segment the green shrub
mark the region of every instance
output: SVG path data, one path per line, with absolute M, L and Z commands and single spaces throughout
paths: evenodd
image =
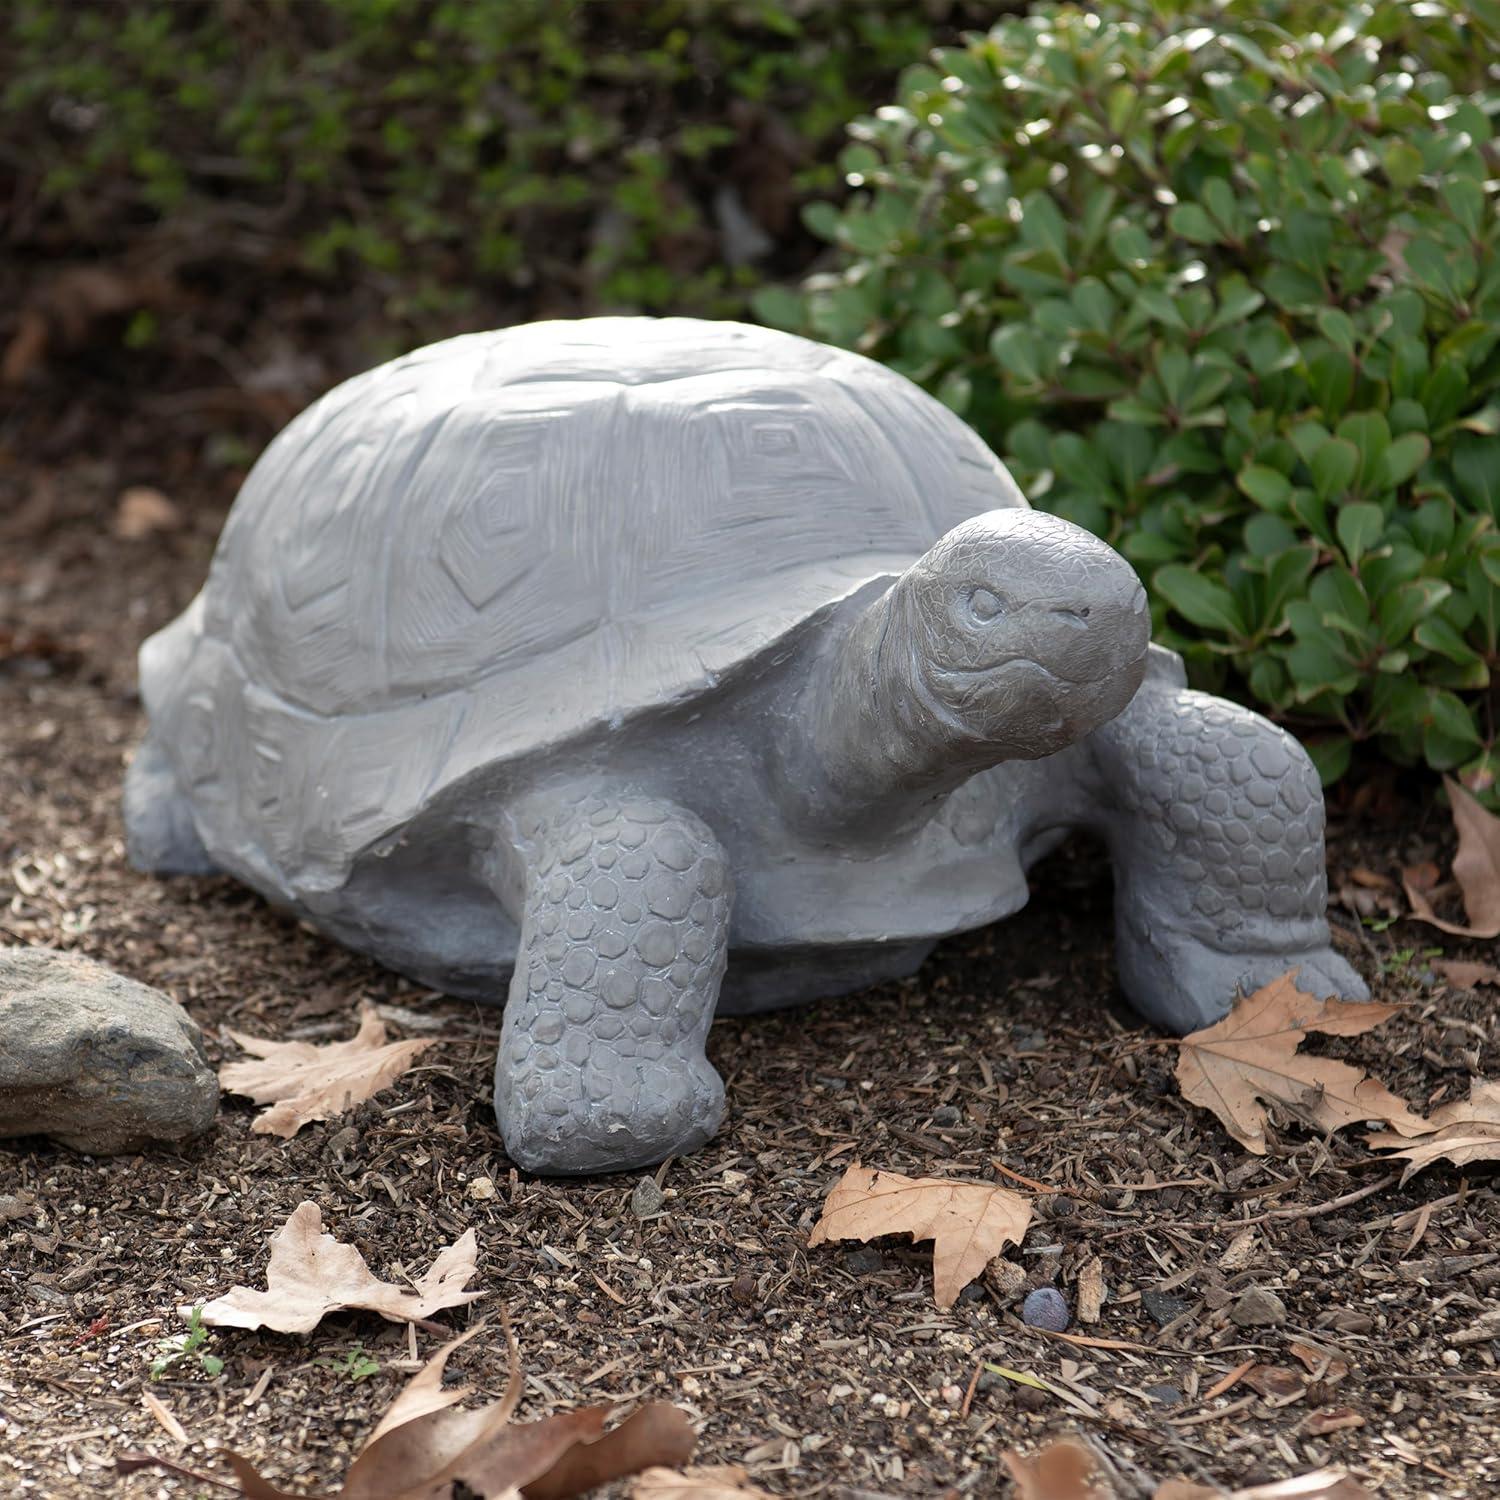
M 1500 663 L 1500 221 L 1497 216 L 1500 5 L 1494 0 L 1334 3 L 1299 0 L 1118 0 L 1086 9 L 1047 4 L 904 73 L 897 102 L 853 123 L 841 167 L 858 191 L 845 205 L 811 204 L 807 223 L 841 249 L 843 269 L 812 278 L 800 296 L 771 287 L 756 302 L 763 317 L 872 354 L 917 379 L 966 416 L 1003 456 L 1033 500 L 1115 542 L 1150 582 L 1159 638 L 1181 650 L 1201 685 L 1236 687 L 1309 736 L 1326 778 L 1342 773 L 1355 742 L 1372 741 L 1398 761 L 1452 769 L 1491 796 L 1498 762 L 1495 673 Z
M 817 249 L 795 217 L 806 196 L 838 187 L 832 159 L 845 119 L 889 89 L 898 69 L 928 44 L 933 29 L 994 11 L 975 0 L 874 0 L 855 6 L 810 6 L 799 0 L 270 0 L 234 6 L 203 0 L 13 0 L 0 7 L 0 136 L 13 183 L 12 250 L 110 256 L 159 229 L 210 264 L 251 266 L 258 280 L 238 279 L 243 296 L 290 272 L 342 293 L 364 287 L 410 338 L 427 338 L 455 323 L 592 310 L 740 311 L 759 275 L 746 264 L 760 250 L 775 274 L 792 274 Z M 726 185 L 737 191 L 749 249 L 729 249 L 719 194 Z M 794 254 L 780 255 L 789 220 Z

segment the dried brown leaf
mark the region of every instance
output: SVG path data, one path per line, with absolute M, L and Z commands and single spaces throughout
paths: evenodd
M 320 1045 L 304 1042 L 277 1042 L 228 1031 L 235 1043 L 259 1060 L 231 1062 L 220 1067 L 219 1080 L 225 1091 L 246 1095 L 256 1102 L 274 1105 L 256 1118 L 251 1130 L 290 1139 L 306 1123 L 335 1117 L 391 1085 L 435 1039 L 386 1042 L 386 1028 L 373 1007 L 365 1003 L 357 1035 L 348 1041 Z
M 1232 1492 L 1183 1480 L 1169 1480 L 1158 1485 L 1152 1500 L 1372 1500 L 1371 1493 L 1341 1469 L 1324 1469 L 1302 1476 L 1236 1490 Z
M 1401 1182 L 1440 1160 L 1460 1167 L 1476 1160 L 1500 1159 L 1500 1082 L 1471 1078 L 1469 1099 L 1451 1102 L 1436 1109 L 1420 1133 L 1379 1132 L 1366 1135 L 1367 1143 L 1408 1163 Z
M 1426 1123 L 1378 1081 L 1343 1061 L 1297 1053 L 1308 1031 L 1347 1037 L 1371 1030 L 1401 1008 L 1390 1004 L 1319 999 L 1297 990 L 1295 969 L 1236 1003 L 1228 1017 L 1181 1040 L 1176 1076 L 1184 1098 L 1216 1114 L 1233 1138 L 1254 1154 L 1265 1155 L 1266 1103 L 1277 1103 L 1319 1130 L 1332 1131 L 1362 1121 L 1382 1120 L 1403 1134 L 1414 1135 L 1426 1129 Z
M 1001 1457 L 1015 1485 L 1017 1500 L 1112 1500 L 1116 1493 L 1095 1453 L 1081 1441 L 1069 1438 L 1057 1440 L 1029 1457 L 1008 1449 Z
M 436 1311 L 468 1303 L 485 1294 L 462 1290 L 476 1271 L 477 1243 L 472 1228 L 436 1257 L 430 1269 L 408 1289 L 376 1279 L 359 1251 L 323 1232 L 318 1205 L 305 1200 L 271 1240 L 266 1292 L 240 1286 L 201 1307 L 201 1319 L 208 1326 L 272 1329 L 279 1332 L 308 1332 L 330 1311 L 354 1309 L 372 1310 L 395 1322 L 428 1318 Z
M 685 1412 L 662 1403 L 646 1404 L 613 1430 L 603 1430 L 612 1408 L 596 1407 L 561 1413 L 534 1423 L 514 1424 L 510 1421 L 522 1385 L 512 1342 L 511 1380 L 501 1401 L 468 1410 L 453 1409 L 472 1393 L 466 1388 L 444 1389 L 443 1372 L 452 1352 L 487 1326 L 482 1323 L 440 1348 L 407 1385 L 358 1454 L 331 1500 L 448 1500 L 457 1492 L 488 1500 L 568 1500 L 586 1488 L 653 1467 L 681 1465 L 690 1457 L 695 1438 Z M 225 1453 L 248 1500 L 312 1500 L 308 1497 L 290 1497 L 264 1480 L 242 1455 Z
M 160 491 L 146 486 L 133 486 L 123 491 L 118 499 L 114 524 L 115 535 L 125 540 L 140 540 L 158 532 L 176 529 L 182 524 L 182 512 L 176 504 Z
M 766 1492 L 750 1484 L 747 1472 L 737 1465 L 699 1466 L 677 1471 L 662 1467 L 649 1468 L 637 1478 L 631 1492 L 631 1500 L 771 1500 Z
M 1425 893 L 1407 871 L 1402 884 L 1415 919 L 1454 935 L 1489 939 L 1500 935 L 1500 818 L 1486 810 L 1462 785 L 1448 777 L 1443 781 L 1450 800 L 1454 825 L 1458 834 L 1458 848 L 1453 861 L 1453 874 L 1462 891 L 1467 925 L 1450 922 L 1437 917 Z
M 1482 962 L 1458 960 L 1434 959 L 1431 963 L 1431 968 L 1450 983 L 1459 988 L 1474 989 L 1484 985 L 1500 987 L 1500 968 Z
M 1307 1393 L 1307 1379 L 1288 1367 L 1259 1364 L 1252 1367 L 1244 1377 L 1244 1382 L 1261 1395 L 1285 1405 Z
M 933 1240 L 934 1294 L 938 1308 L 952 1307 L 959 1294 L 1007 1244 L 1020 1244 L 1033 1212 L 1029 1200 L 1010 1190 L 991 1184 L 935 1178 L 914 1179 L 853 1164 L 830 1192 L 809 1240 L 811 1247 L 829 1240 L 867 1240 L 889 1234 L 909 1234 L 914 1241 Z

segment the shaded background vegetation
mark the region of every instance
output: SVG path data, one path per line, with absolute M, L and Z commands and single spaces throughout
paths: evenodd
M 0 313 L 10 411 L 0 441 L 54 457 L 75 451 L 82 431 L 107 416 L 130 452 L 160 455 L 164 438 L 201 430 L 209 458 L 235 467 L 318 389 L 374 360 L 454 332 L 541 317 L 615 311 L 742 315 L 753 286 L 806 270 L 824 248 L 800 221 L 804 202 L 842 192 L 836 159 L 846 121 L 887 97 L 902 66 L 1008 8 L 962 0 L 572 0 L 238 0 L 102 3 L 14 0 L 0 12 L 0 163 L 7 295 Z

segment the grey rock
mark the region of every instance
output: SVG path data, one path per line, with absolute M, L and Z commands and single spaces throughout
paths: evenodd
M 640 1179 L 632 1193 L 630 1203 L 631 1209 L 637 1218 L 645 1219 L 657 1213 L 664 1201 L 664 1193 L 654 1178 L 648 1176 Z
M 1061 1292 L 1052 1287 L 1040 1287 L 1029 1293 L 1024 1300 L 1021 1314 L 1023 1322 L 1030 1326 L 1054 1332 L 1064 1331 L 1070 1322 L 1071 1314 L 1067 1301 Z
M 219 1095 L 218 1083 L 205 1058 L 199 1029 L 176 1001 L 84 957 L 43 948 L 0 948 L 0 1137 L 42 1134 L 80 1151 L 98 1155 L 139 1150 L 150 1143 L 175 1141 L 207 1131 L 214 1120 Z
M 863 1247 L 846 1253 L 843 1258 L 844 1269 L 851 1274 L 858 1275 L 870 1274 L 881 1271 L 884 1267 L 884 1257 L 880 1251 L 872 1247 Z
M 1149 1290 L 1141 1293 L 1141 1304 L 1143 1309 L 1156 1325 L 1164 1328 L 1189 1311 L 1193 1304 L 1185 1299 L 1175 1297 L 1159 1291 Z
M 1251 712 L 1188 689 L 1180 660 L 1151 646 L 1145 592 L 1125 559 L 1077 526 L 1031 510 L 1001 463 L 951 411 L 902 377 L 850 352 L 735 323 L 620 318 L 539 324 L 452 339 L 354 378 L 315 403 L 273 442 L 244 482 L 201 596 L 141 650 L 141 691 L 151 722 L 124 789 L 129 854 L 141 869 L 231 873 L 324 932 L 435 989 L 505 1005 L 494 1102 L 508 1153 L 525 1169 L 557 1173 L 627 1170 L 696 1148 L 720 1125 L 724 1085 L 703 1052 L 714 1014 L 765 1010 L 912 975 L 939 937 L 995 922 L 1026 903 L 1026 871 L 1076 829 L 1101 835 L 1115 867 L 1117 960 L 1122 988 L 1146 1017 L 1175 1032 L 1218 1018 L 1233 999 L 1295 966 L 1316 993 L 1364 997 L 1364 984 L 1329 945 L 1320 782 L 1296 740 Z
M 1248 1327 L 1280 1325 L 1286 1321 L 1288 1315 L 1285 1303 L 1273 1292 L 1260 1288 L 1250 1288 L 1239 1296 L 1230 1310 L 1230 1318 L 1237 1326 Z
M 1144 1388 L 1145 1395 L 1154 1402 L 1164 1405 L 1173 1406 L 1181 1404 L 1183 1400 L 1183 1393 L 1176 1387 L 1165 1384 L 1156 1384 Z

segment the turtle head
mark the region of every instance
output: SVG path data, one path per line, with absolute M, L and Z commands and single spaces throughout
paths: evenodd
M 898 716 L 912 719 L 906 729 L 984 761 L 1039 758 L 1065 748 L 1118 714 L 1134 696 L 1144 673 L 1150 628 L 1145 592 L 1130 565 L 1113 549 L 1076 525 L 1039 512 L 1020 508 L 993 511 L 967 520 L 945 535 L 894 584 L 887 598 L 888 624 L 881 644 L 879 674 Z

